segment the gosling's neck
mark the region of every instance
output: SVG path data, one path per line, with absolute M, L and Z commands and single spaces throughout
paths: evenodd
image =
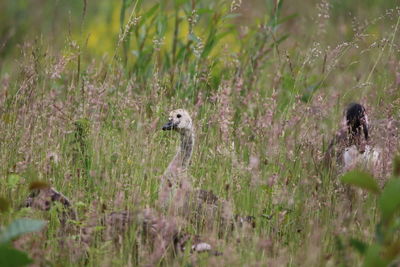
M 176 154 L 173 159 L 170 163 L 165 173 L 164 172 L 164 177 L 169 179 L 171 178 L 176 179 L 180 175 L 186 171 L 191 159 L 194 142 L 194 134 L 193 130 L 187 130 L 180 132 L 181 141 Z
M 194 132 L 191 128 L 190 130 L 186 130 L 180 133 L 180 136 L 181 142 L 176 156 L 175 159 L 179 160 L 180 166 L 181 164 L 182 169 L 186 169 L 190 163 L 191 158 L 194 144 Z

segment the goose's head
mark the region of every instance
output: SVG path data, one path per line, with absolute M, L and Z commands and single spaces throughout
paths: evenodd
M 368 119 L 365 108 L 361 104 L 355 103 L 351 103 L 347 108 L 346 110 L 345 119 L 349 132 L 352 136 L 360 136 L 363 132 L 366 141 L 369 137 L 368 129 L 369 125 L 368 124 Z
M 178 109 L 170 112 L 168 121 L 162 128 L 162 130 L 174 130 L 181 133 L 192 131 L 192 120 L 189 114 L 186 110 L 182 109 Z

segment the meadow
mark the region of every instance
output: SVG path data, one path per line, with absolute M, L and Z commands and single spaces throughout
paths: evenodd
M 193 120 L 196 138 L 189 172 L 192 185 L 210 191 L 231 204 L 234 214 L 255 216 L 255 228 L 235 228 L 223 235 L 189 222 L 176 223 L 181 230 L 206 240 L 218 253 L 190 253 L 190 243 L 183 252 L 166 253 L 156 264 L 162 266 L 360 266 L 400 265 L 399 205 L 394 176 L 400 176 L 400 168 L 394 159 L 399 151 L 400 103 L 400 6 L 396 1 L 384 0 L 353 1 L 339 0 L 306 1 L 284 0 L 219 1 L 205 0 L 143 1 L 139 0 L 55 1 L 5 0 L 0 5 L 0 230 L 20 217 L 44 220 L 47 224 L 41 231 L 21 236 L 9 245 L 27 253 L 36 266 L 135 266 L 152 265 L 151 246 L 141 234 L 140 223 L 131 222 L 127 231 L 108 233 L 106 215 L 113 212 L 130 211 L 133 215 L 146 208 L 160 211 L 157 202 L 160 180 L 175 152 L 179 139 L 177 133 L 161 131 L 171 109 L 187 109 Z M 378 184 L 377 188 L 356 179 L 351 182 L 367 190 L 354 189 L 354 198 L 348 199 L 339 168 L 329 168 L 322 163 L 330 141 L 341 125 L 344 108 L 351 102 L 360 102 L 366 107 L 371 125 L 371 141 L 382 149 L 382 169 L 370 171 L 373 176 L 363 179 Z M 67 231 L 62 220 L 62 204 L 54 204 L 47 212 L 23 206 L 32 188 L 50 185 L 69 199 L 77 215 L 65 222 L 75 228 Z M 391 213 L 385 206 L 386 200 L 394 205 Z

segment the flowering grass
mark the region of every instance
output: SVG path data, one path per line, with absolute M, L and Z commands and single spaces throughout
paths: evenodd
M 103 218 L 113 212 L 129 211 L 135 214 L 146 208 L 158 210 L 156 203 L 160 179 L 178 144 L 178 136 L 160 131 L 170 109 L 185 108 L 191 113 L 196 131 L 196 143 L 189 172 L 195 187 L 209 190 L 231 203 L 235 213 L 254 216 L 257 226 L 253 229 L 237 228 L 221 237 L 217 232 L 200 228 L 191 222 L 177 222 L 178 228 L 208 241 L 221 255 L 191 254 L 188 249 L 176 255 L 165 254 L 159 261 L 160 265 L 241 266 L 294 266 L 359 265 L 363 260 L 349 244 L 352 237 L 367 242 L 373 240 L 378 211 L 375 197 L 356 191 L 354 199 L 348 199 L 338 170 L 327 169 L 322 160 L 330 140 L 340 126 L 344 107 L 354 100 L 365 105 L 372 125 L 371 140 L 382 149 L 383 166 L 375 177 L 382 187 L 392 171 L 392 160 L 399 148 L 398 139 L 400 122 L 399 7 L 379 8 L 379 4 L 363 7 L 339 1 L 300 4 L 294 1 L 253 1 L 254 6 L 244 1 L 176 1 L 172 4 L 162 1 L 152 4 L 126 0 L 110 14 L 120 20 L 118 32 L 103 36 L 101 32 L 91 39 L 90 32 L 96 22 L 93 18 L 93 4 L 84 2 L 78 17 L 81 25 L 70 24 L 72 35 L 65 29 L 54 43 L 46 35 L 26 36 L 16 47 L 7 51 L 0 59 L 0 195 L 11 204 L 10 210 L 1 214 L 0 225 L 4 226 L 16 218 L 27 217 L 47 220 L 45 231 L 20 238 L 13 243 L 28 253 L 38 265 L 61 265 L 118 266 L 151 264 L 152 243 L 141 234 L 139 222 L 131 221 L 127 231 L 104 232 L 106 228 L 118 228 Z M 77 213 L 77 218 L 68 222 L 81 230 L 69 232 L 60 221 L 60 205 L 55 205 L 47 212 L 21 207 L 29 193 L 29 185 L 36 181 L 46 182 L 68 197 Z M 102 38 L 108 38 L 106 48 L 96 48 L 91 45 L 101 46 Z

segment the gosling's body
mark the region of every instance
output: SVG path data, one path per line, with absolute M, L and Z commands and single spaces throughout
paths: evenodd
M 162 178 L 159 194 L 159 202 L 160 206 L 167 210 L 169 214 L 174 214 L 188 218 L 196 221 L 200 220 L 205 221 L 206 225 L 213 225 L 217 217 L 220 217 L 224 223 L 232 222 L 232 209 L 230 203 L 221 199 L 209 191 L 198 189 L 194 189 L 191 185 L 190 181 L 191 179 L 187 172 L 190 161 L 192 155 L 195 137 L 192 120 L 188 112 L 182 109 L 172 111 L 169 115 L 169 121 L 161 128 L 165 131 L 172 130 L 180 134 L 180 144 L 176 154 L 166 170 Z

